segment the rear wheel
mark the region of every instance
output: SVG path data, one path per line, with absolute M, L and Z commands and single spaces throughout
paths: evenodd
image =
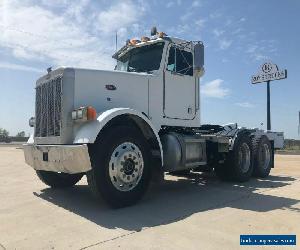
M 254 176 L 264 178 L 268 176 L 270 172 L 271 168 L 273 164 L 273 160 L 272 153 L 273 155 L 271 144 L 269 140 L 266 136 L 262 136 L 258 142 L 254 146 L 255 150 L 254 159 L 254 170 L 253 174 Z
M 107 129 L 102 135 L 101 138 L 95 145 L 92 145 L 90 150 L 92 163 L 92 170 L 87 173 L 87 178 L 89 186 L 94 194 L 101 197 L 110 205 L 115 208 L 128 206 L 137 202 L 146 191 L 149 184 L 150 176 L 150 151 L 147 142 L 139 131 L 130 127 L 124 126 L 118 126 Z
M 232 180 L 242 182 L 248 181 L 250 179 L 253 172 L 252 148 L 250 137 L 246 134 L 241 134 L 236 138 L 233 149 L 228 155 L 226 160 L 224 164 L 216 165 L 215 170 L 216 174 L 223 180 Z
M 73 186 L 81 179 L 84 174 L 82 173 L 74 174 L 60 173 L 47 171 L 41 170 L 37 170 L 36 173 L 40 180 L 47 185 L 53 188 L 64 188 Z
M 233 180 L 240 181 L 238 182 L 243 182 L 247 181 L 251 178 L 253 171 L 252 145 L 251 142 L 250 137 L 246 134 L 242 134 L 236 139 L 232 153 L 227 164 L 231 164 L 230 168 Z

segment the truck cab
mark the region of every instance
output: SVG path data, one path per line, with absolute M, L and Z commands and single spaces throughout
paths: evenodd
M 205 169 L 213 170 L 222 179 L 233 179 L 239 181 L 245 181 L 254 176 L 267 177 L 274 163 L 274 149 L 282 147 L 283 141 L 283 133 L 266 132 L 256 129 L 239 128 L 236 124 L 222 125 L 202 125 L 200 121 L 200 96 L 199 79 L 204 73 L 204 44 L 200 41 L 194 42 L 168 36 L 154 28 L 151 32 L 151 37 L 143 37 L 139 40 L 135 39 L 128 40 L 124 46 L 112 56 L 116 61 L 115 70 L 96 70 L 67 67 L 51 70 L 36 81 L 35 117 L 30 119 L 30 125 L 34 127 L 34 134 L 24 146 L 25 162 L 34 169 L 41 180 L 50 187 L 59 188 L 74 186 L 85 174 L 92 192 L 97 196 L 102 196 L 112 207 L 121 207 L 134 204 L 143 196 L 151 179 L 162 180 L 165 173 L 177 173 L 181 171 L 201 171 Z
M 194 46 L 198 47 L 202 47 L 202 50 L 198 56 L 203 57 L 203 44 L 199 41 L 198 43 L 194 43 L 175 38 L 165 37 L 155 39 L 139 43 L 134 47 L 124 47 L 113 56 L 117 61 L 116 70 L 131 72 L 146 73 L 149 84 L 149 111 L 148 115 L 153 118 L 155 124 L 170 126 L 178 126 L 197 127 L 200 123 L 199 98 L 199 76 L 197 72 L 194 72 Z

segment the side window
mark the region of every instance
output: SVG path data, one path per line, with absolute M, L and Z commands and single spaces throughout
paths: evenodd
M 193 57 L 191 52 L 188 52 L 172 46 L 169 51 L 169 55 L 167 67 L 167 70 L 175 72 L 180 74 L 193 76 Z

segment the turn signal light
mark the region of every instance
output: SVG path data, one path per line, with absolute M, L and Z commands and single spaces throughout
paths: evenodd
M 163 32 L 158 32 L 158 37 L 161 38 L 165 37 L 167 35 Z
M 89 107 L 81 107 L 73 111 L 72 112 L 72 119 L 76 121 L 84 121 L 95 120 L 97 118 L 97 114 L 96 109 L 91 106 L 87 106 Z
M 97 114 L 96 109 L 90 106 L 88 107 L 87 108 L 87 120 L 95 120 L 97 116 Z
M 131 39 L 130 42 L 131 45 L 137 45 L 135 44 L 140 43 L 140 40 L 135 39 Z

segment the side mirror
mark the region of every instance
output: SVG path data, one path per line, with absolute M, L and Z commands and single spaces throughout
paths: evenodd
M 202 42 L 200 42 L 194 45 L 194 70 L 195 74 L 199 75 L 200 78 L 204 73 L 204 46 Z

